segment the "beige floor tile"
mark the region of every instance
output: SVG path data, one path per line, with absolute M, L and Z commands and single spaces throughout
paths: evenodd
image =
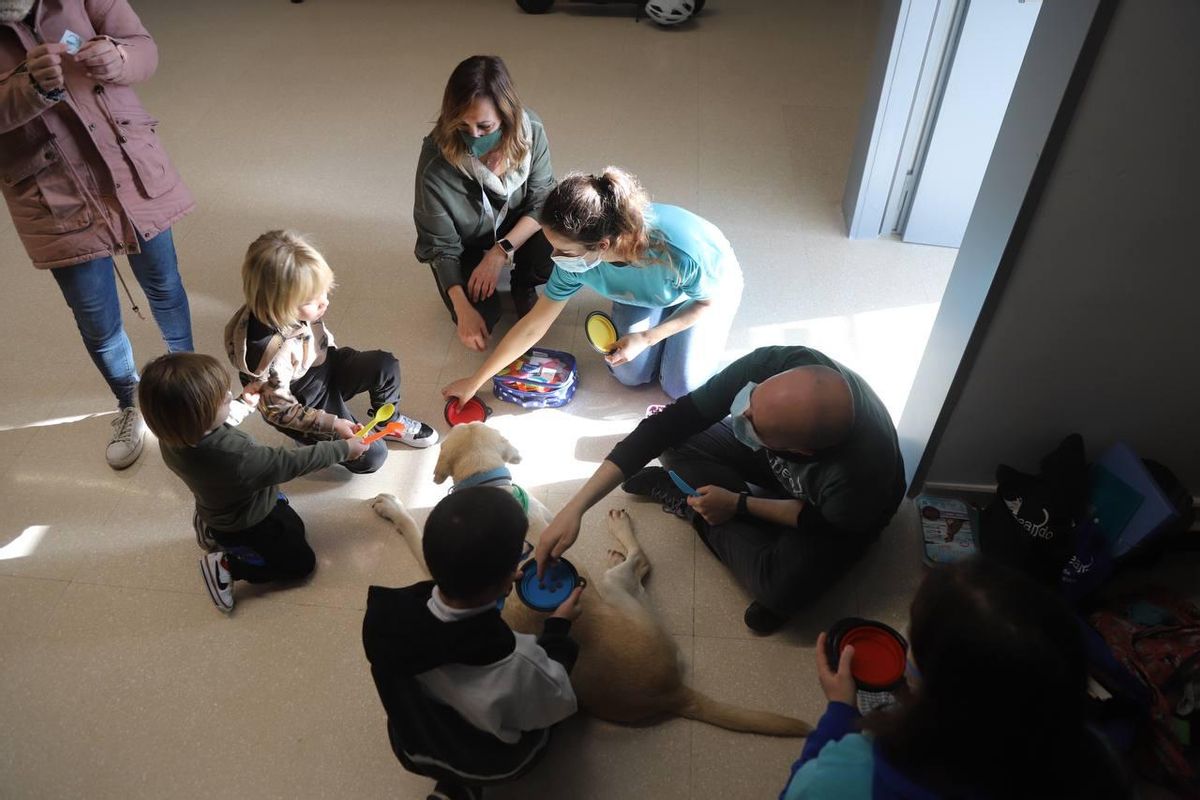
M 413 796 L 426 782 L 406 775 L 397 765 L 387 744 L 382 715 L 359 643 L 361 612 L 270 603 L 246 604 L 228 618 L 216 611 L 207 599 L 181 594 L 76 584 L 70 587 L 39 642 L 14 654 L 14 678 L 4 681 L 4 783 L 13 796 L 64 797 L 202 797 L 210 795 L 215 774 L 223 784 L 263 797 L 372 796 Z
M 697 636 L 695 642 L 694 687 L 716 699 L 749 708 L 757 708 L 797 717 L 815 724 L 825 704 L 816 676 L 812 649 L 767 641 L 744 641 Z M 798 757 L 803 746 L 803 739 L 777 738 L 731 732 L 696 722 L 692 747 L 692 781 L 695 798 L 775 797 L 786 781 L 791 763 Z

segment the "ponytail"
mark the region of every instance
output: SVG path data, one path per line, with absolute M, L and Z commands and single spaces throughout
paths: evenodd
M 608 166 L 600 175 L 569 174 L 551 191 L 544 204 L 541 220 L 550 230 L 591 250 L 596 249 L 603 240 L 610 240 L 611 259 L 637 264 L 646 264 L 657 242 L 645 218 L 650 198 L 634 176 L 617 167 Z

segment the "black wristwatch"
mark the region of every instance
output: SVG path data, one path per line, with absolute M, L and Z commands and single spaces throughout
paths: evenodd
M 506 255 L 508 259 L 508 263 L 512 265 L 516 248 L 513 245 L 507 238 L 502 238 L 497 241 L 497 243 Z
M 747 502 L 749 496 L 749 492 L 744 491 L 739 493 L 736 511 L 737 516 L 742 517 L 749 515 Z

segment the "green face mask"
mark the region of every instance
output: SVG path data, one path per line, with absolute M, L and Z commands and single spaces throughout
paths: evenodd
M 477 137 L 471 135 L 465 132 L 460 132 L 461 139 L 475 157 L 479 158 L 483 156 L 495 147 L 500 140 L 502 133 L 502 129 L 498 127 L 495 131 L 485 135 Z

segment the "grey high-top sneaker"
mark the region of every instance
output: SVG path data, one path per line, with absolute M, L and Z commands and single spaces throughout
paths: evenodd
M 116 419 L 112 421 L 113 433 L 106 450 L 106 462 L 114 469 L 123 469 L 133 464 L 142 452 L 146 427 L 140 413 L 135 407 L 128 407 L 120 411 Z

